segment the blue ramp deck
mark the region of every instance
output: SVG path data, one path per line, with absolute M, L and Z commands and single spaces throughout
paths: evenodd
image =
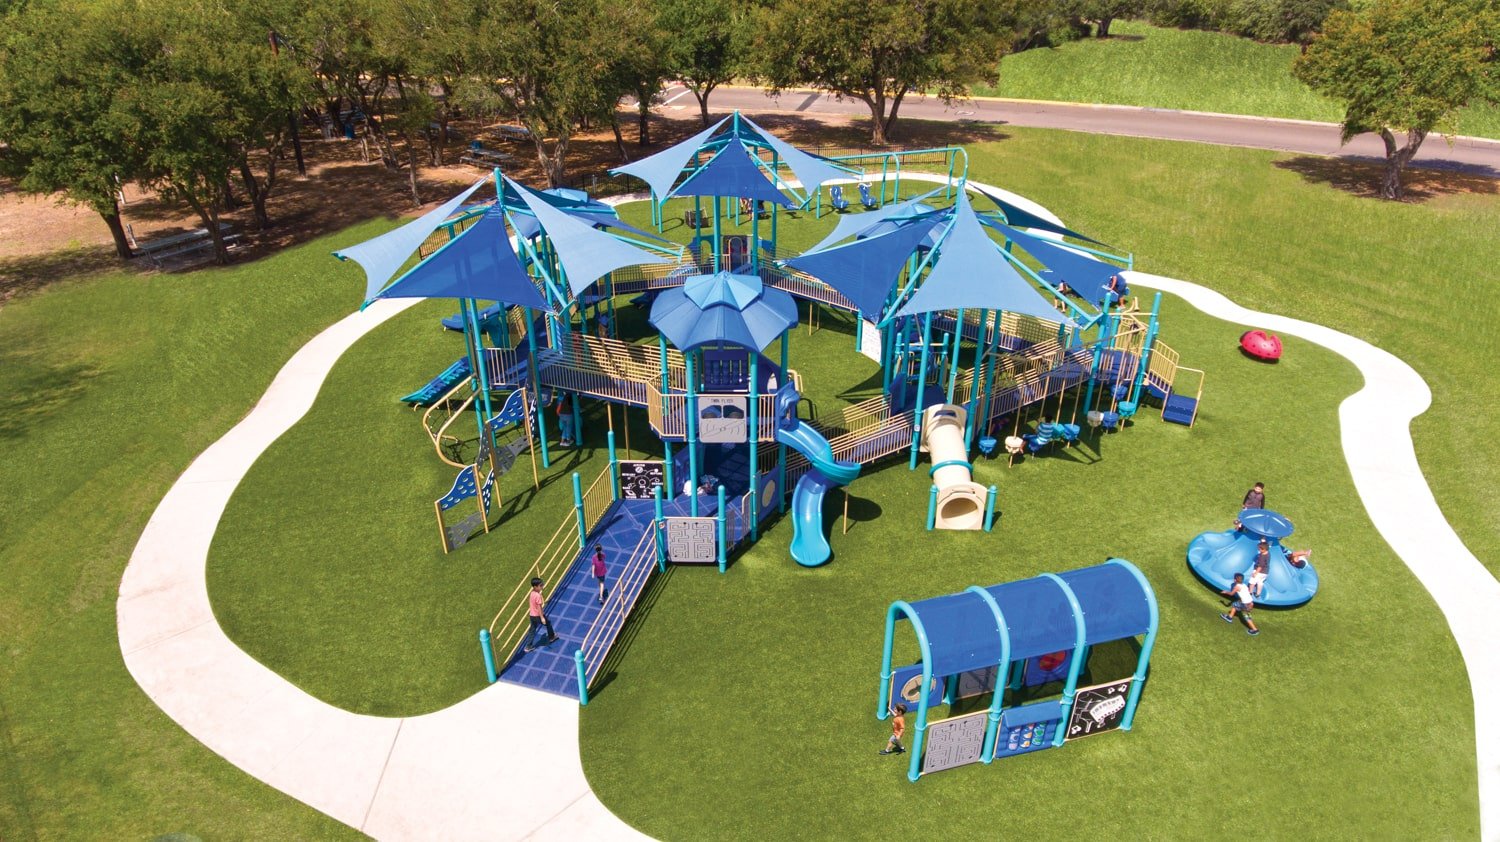
M 503 668 L 499 680 L 578 699 L 577 669 L 574 656 L 601 611 L 597 586 L 591 572 L 591 556 L 596 543 L 604 548 L 607 561 L 606 583 L 612 598 L 623 568 L 654 519 L 654 501 L 622 500 L 612 504 L 591 534 L 583 552 L 578 554 L 563 575 L 563 579 L 547 604 L 547 615 L 559 639 L 549 646 L 541 646 L 529 653 L 517 650 Z M 664 505 L 665 517 L 689 515 L 690 499 L 684 495 Z M 603 631 L 604 651 L 608 650 L 628 620 L 627 616 L 612 621 Z M 713 516 L 718 508 L 716 498 L 702 495 L 699 499 L 699 516 Z M 627 605 L 635 605 L 637 593 L 622 594 Z M 643 590 L 650 581 L 650 576 L 640 580 L 636 590 Z

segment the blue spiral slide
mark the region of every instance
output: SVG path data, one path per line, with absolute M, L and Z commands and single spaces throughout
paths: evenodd
M 777 430 L 776 442 L 791 447 L 809 460 L 811 467 L 799 480 L 792 497 L 792 512 L 794 535 L 790 550 L 795 561 L 806 568 L 819 566 L 830 560 L 831 548 L 824 535 L 822 508 L 825 493 L 829 488 L 847 485 L 859 475 L 860 464 L 835 460 L 830 444 L 818 431 L 792 417 Z

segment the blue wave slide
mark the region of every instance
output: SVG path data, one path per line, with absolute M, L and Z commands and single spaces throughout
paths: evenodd
M 794 534 L 790 550 L 795 561 L 806 568 L 819 566 L 830 560 L 831 548 L 824 535 L 822 510 L 825 493 L 829 488 L 847 485 L 857 477 L 861 468 L 859 464 L 834 460 L 831 445 L 818 431 L 798 420 L 793 426 L 778 429 L 775 440 L 796 450 L 809 460 L 811 469 L 800 478 L 793 494 L 792 511 Z

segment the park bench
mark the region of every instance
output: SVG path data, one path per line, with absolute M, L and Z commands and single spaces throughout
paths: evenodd
M 167 260 L 213 248 L 213 239 L 207 228 L 201 228 L 180 234 L 143 242 L 137 239 L 132 226 L 126 225 L 126 232 L 131 246 L 141 255 L 147 258 L 156 268 L 163 268 Z M 233 233 L 230 224 L 222 222 L 218 225 L 227 247 L 235 247 L 242 236 L 237 233 Z
M 530 130 L 522 126 L 504 125 L 495 126 L 493 131 L 503 139 L 520 142 L 531 140 L 532 136 Z

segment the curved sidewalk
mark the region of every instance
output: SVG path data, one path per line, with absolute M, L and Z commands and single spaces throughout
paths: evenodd
M 382 839 L 644 839 L 612 815 L 590 791 L 579 759 L 577 702 L 501 682 L 452 707 L 420 717 L 388 718 L 354 714 L 321 702 L 256 661 L 227 637 L 212 614 L 205 578 L 209 545 L 232 492 L 262 452 L 307 413 L 332 366 L 359 338 L 415 301 L 382 301 L 325 329 L 291 358 L 247 417 L 200 455 L 169 490 L 151 517 L 126 567 L 117 603 L 117 629 L 127 669 L 153 702 L 199 741 L 250 775 L 359 830 Z
M 291 358 L 247 417 L 198 457 L 163 498 L 138 542 L 122 580 L 117 607 L 118 633 L 127 668 L 152 701 L 198 740 L 252 776 L 367 834 L 386 839 L 644 839 L 610 813 L 589 789 L 580 763 L 576 702 L 501 683 L 443 711 L 401 719 L 357 715 L 322 703 L 254 660 L 225 635 L 211 612 L 205 577 L 210 542 L 233 490 L 263 451 L 307 413 L 336 360 L 362 336 L 412 303 L 382 301 L 325 329 Z M 1418 374 L 1398 358 L 1364 341 L 1311 323 L 1244 309 L 1214 291 L 1182 281 L 1131 272 L 1132 282 L 1176 294 L 1211 315 L 1308 339 L 1350 359 L 1365 377 L 1365 386 L 1341 404 L 1341 442 L 1358 492 L 1378 530 L 1429 591 L 1446 617 L 1464 656 L 1477 711 L 1490 710 L 1500 688 L 1500 585 L 1463 545 L 1439 510 L 1416 461 L 1408 424 L 1430 404 L 1430 393 Z M 1482 838 L 1500 838 L 1500 726 L 1476 715 Z M 989 187 L 1054 220 L 1045 207 Z

